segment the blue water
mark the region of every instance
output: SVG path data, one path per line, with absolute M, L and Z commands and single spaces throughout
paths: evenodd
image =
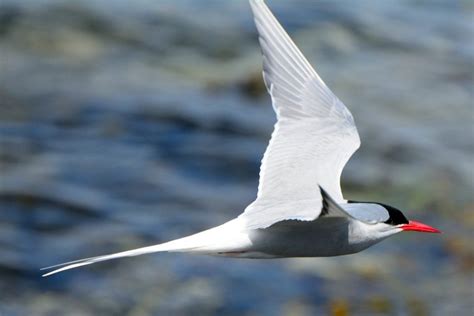
M 318 314 L 349 315 L 469 315 L 473 309 L 473 272 L 472 249 L 474 171 L 473 46 L 473 5 L 468 1 L 268 1 L 272 9 L 329 86 L 353 112 L 363 144 L 344 170 L 343 187 L 347 198 L 383 201 L 403 209 L 406 215 L 442 229 L 444 235 L 401 234 L 357 255 L 335 258 L 268 260 L 237 260 L 176 254 L 158 254 L 103 263 L 44 279 L 37 270 L 46 265 L 158 243 L 211 227 L 238 215 L 255 198 L 260 160 L 276 119 L 260 78 L 261 60 L 252 18 L 247 1 L 110 1 L 4 0 L 0 6 L 0 289 L 0 315 L 185 315 L 189 314 L 228 315 L 313 315 Z

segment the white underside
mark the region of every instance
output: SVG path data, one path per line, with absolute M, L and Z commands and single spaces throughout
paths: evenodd
M 319 217 L 323 208 L 321 195 L 317 187 L 324 188 L 337 204 L 344 203 L 339 181 L 343 167 L 361 143 L 351 114 L 341 101 L 332 93 L 289 37 L 262 0 L 250 0 L 258 32 L 263 55 L 263 68 L 264 80 L 271 97 L 278 119 L 269 145 L 262 161 L 257 199 L 249 205 L 241 216 L 222 225 L 187 237 L 161 244 L 103 256 L 83 259 L 54 266 L 45 269 L 57 268 L 44 276 L 82 266 L 113 259 L 164 251 L 185 252 L 249 258 L 262 258 L 342 255 L 360 251 L 398 231 L 384 223 L 366 224 L 348 217 Z
M 265 229 L 247 230 L 244 221 L 239 217 L 224 224 L 196 234 L 161 244 L 107 255 L 83 259 L 49 267 L 44 269 L 58 268 L 42 276 L 46 276 L 67 270 L 95 263 L 124 257 L 128 257 L 157 252 L 182 252 L 241 258 L 250 258 L 261 259 L 291 257 L 312 257 L 335 256 L 354 253 L 362 250 L 401 230 L 391 229 L 382 231 L 380 224 L 373 225 L 345 218 L 333 217 L 329 218 L 323 218 L 313 221 L 283 221 Z

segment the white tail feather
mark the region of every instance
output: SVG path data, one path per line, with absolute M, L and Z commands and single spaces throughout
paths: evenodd
M 47 270 L 60 267 L 60 268 L 44 274 L 42 276 L 44 277 L 67 270 L 103 261 L 110 260 L 123 257 L 130 257 L 150 253 L 164 251 L 169 251 L 174 249 L 165 247 L 170 243 L 166 243 L 157 245 L 145 247 L 127 251 L 106 255 L 94 257 L 86 258 L 68 262 L 55 265 L 43 268 L 40 270 Z
M 100 256 L 81 259 L 51 266 L 40 269 L 45 270 L 59 268 L 42 275 L 44 277 L 64 271 L 98 262 L 120 258 L 136 256 L 149 253 L 170 251 L 181 252 L 198 252 L 211 254 L 216 252 L 237 250 L 249 244 L 248 236 L 244 233 L 240 233 L 239 224 L 237 220 L 233 220 L 222 225 L 196 234 L 156 245 Z

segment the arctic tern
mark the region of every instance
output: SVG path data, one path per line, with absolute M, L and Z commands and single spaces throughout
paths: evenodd
M 321 257 L 351 254 L 364 250 L 388 237 L 403 231 L 412 231 L 436 233 L 440 231 L 427 225 L 407 219 L 399 209 L 380 203 L 348 201 L 343 198 L 340 185 L 341 172 L 352 154 L 359 148 L 360 140 L 352 115 L 342 102 L 332 93 L 290 38 L 266 5 L 263 0 L 250 0 L 263 57 L 263 79 L 271 98 L 277 121 L 261 164 L 257 198 L 236 218 L 219 226 L 182 238 L 160 244 L 112 254 L 77 260 L 45 268 L 54 270 L 42 276 L 46 276 L 70 269 L 116 258 L 128 257 L 157 252 L 184 252 L 245 258 Z

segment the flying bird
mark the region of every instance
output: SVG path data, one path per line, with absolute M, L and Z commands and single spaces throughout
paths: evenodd
M 343 198 L 340 185 L 341 172 L 351 156 L 360 146 L 360 139 L 351 113 L 346 107 L 329 89 L 303 55 L 262 0 L 250 0 L 263 57 L 263 76 L 277 119 L 272 135 L 261 164 L 257 198 L 238 217 L 221 225 L 192 235 L 160 244 L 112 254 L 77 260 L 45 268 L 51 271 L 42 276 L 47 276 L 63 271 L 108 260 L 157 252 L 184 252 L 243 258 L 324 257 L 357 253 L 391 236 L 403 231 L 439 233 L 437 229 L 413 220 L 408 220 L 400 210 L 382 203 L 349 201 Z

